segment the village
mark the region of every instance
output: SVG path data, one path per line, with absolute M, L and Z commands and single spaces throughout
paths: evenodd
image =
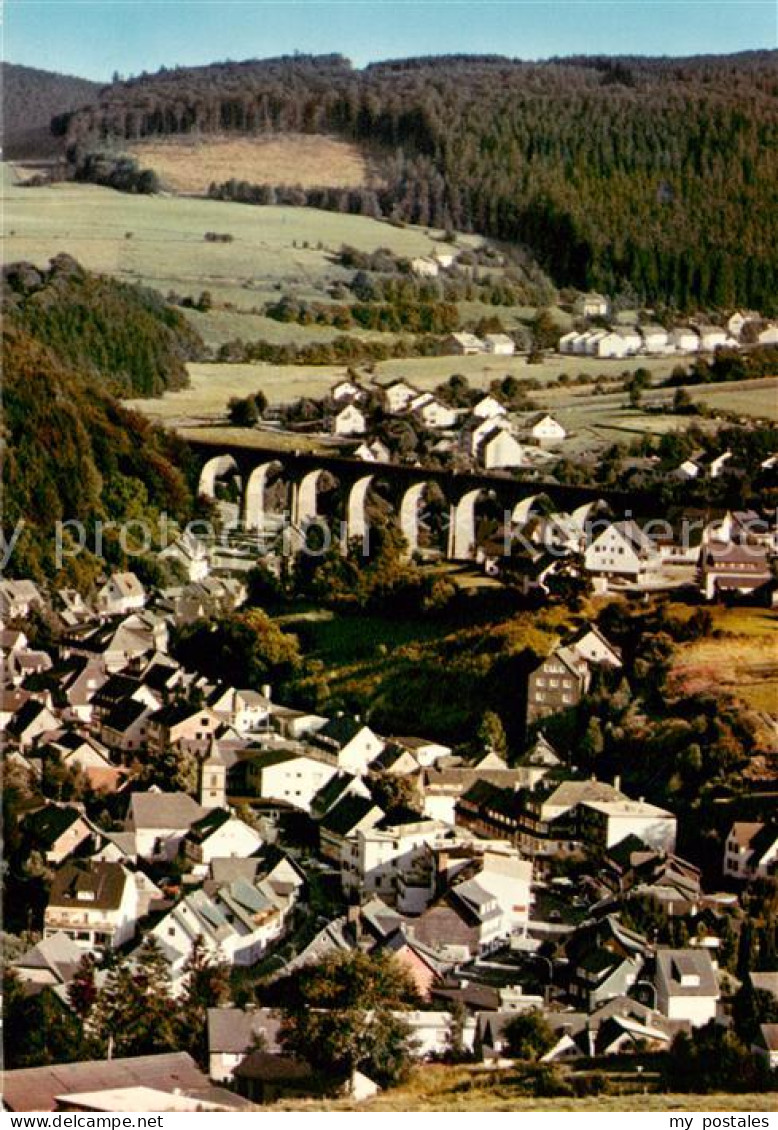
M 756 959 L 743 901 L 774 881 L 778 859 L 778 827 L 769 820 L 732 820 L 723 850 L 706 872 L 676 852 L 680 824 L 673 810 L 624 791 L 620 779 L 582 771 L 547 738 L 548 725 L 598 687 L 617 687 L 624 663 L 621 651 L 593 621 L 566 637 L 533 667 L 521 692 L 525 746 L 509 756 L 498 736 L 461 750 L 426 735 L 422 708 L 417 733 L 380 733 L 359 716 L 300 709 L 277 699 L 273 688 L 215 682 L 173 658 L 169 640 L 182 625 L 228 617 L 247 605 L 246 572 L 218 567 L 216 549 L 186 530 L 165 552 L 176 561 L 181 584 L 155 590 L 130 571 L 108 573 L 91 598 L 21 580 L 0 582 L 4 668 L 2 707 L 6 789 L 12 795 L 15 828 L 5 866 L 14 892 L 6 912 L 8 965 L 22 998 L 88 1031 L 96 1021 L 83 1001 L 84 980 L 98 1001 L 118 960 L 140 970 L 152 951 L 173 1003 L 187 995 L 194 963 L 227 971 L 227 988 L 204 1009 L 200 1059 L 180 1049 L 77 1063 L 7 1070 L 4 1096 L 9 1109 L 112 1110 L 120 1102 L 175 1102 L 173 1109 L 234 1110 L 322 1092 L 322 1075 L 284 1043 L 284 1005 L 272 986 L 328 959 L 393 959 L 410 979 L 414 998 L 399 1013 L 417 1061 L 472 1062 L 497 1069 L 515 1059 L 517 1016 L 543 1022 L 542 1064 L 573 1070 L 634 1062 L 641 1087 L 654 1076 L 653 1060 L 712 1021 L 746 1036 L 755 1074 L 778 1066 L 778 967 L 767 927 Z M 593 536 L 582 513 L 525 513 L 520 527 L 530 565 L 510 577 L 518 598 L 552 599 L 555 569 L 595 593 L 640 596 L 685 586 L 700 601 L 774 605 L 776 529 L 766 514 L 729 508 L 708 518 L 695 538 L 683 545 L 634 521 L 606 518 Z M 478 398 L 463 430 L 470 444 L 483 426 L 510 438 L 498 399 Z M 540 456 L 564 442 L 564 429 L 547 413 L 536 420 L 527 445 Z M 724 474 L 730 452 L 677 468 L 677 483 Z M 504 553 L 490 557 L 488 540 L 474 547 L 469 567 L 507 581 Z M 381 1088 L 366 1072 L 354 1070 L 343 1084 L 352 1101 L 367 1100 Z M 403 413 L 415 391 L 398 381 L 384 392 L 390 409 Z M 330 400 L 355 409 L 360 391 L 338 386 Z M 356 457 L 383 459 L 380 448 Z M 772 475 L 774 456 L 759 469 Z

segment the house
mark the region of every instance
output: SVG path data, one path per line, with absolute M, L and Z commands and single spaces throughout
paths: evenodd
M 428 257 L 424 256 L 411 259 L 410 264 L 411 272 L 418 277 L 427 278 L 435 278 L 439 275 L 440 265 L 436 258 Z
M 172 860 L 178 852 L 179 847 L 190 828 L 208 812 L 183 792 L 167 793 L 157 790 L 150 790 L 143 793 L 132 793 L 125 823 L 125 831 L 135 834 L 137 857 L 150 860 Z
M 340 436 L 363 435 L 367 433 L 367 421 L 364 413 L 359 408 L 352 402 L 347 404 L 331 417 L 330 430 L 332 434 Z
M 121 863 L 85 860 L 66 863 L 56 872 L 52 881 L 50 897 L 44 913 L 44 938 L 61 931 L 79 945 L 89 950 L 108 950 L 118 948 L 133 937 L 138 916 L 138 892 L 132 875 Z
M 575 352 L 575 345 L 581 335 L 576 331 L 569 331 L 560 337 L 558 344 L 558 351 L 561 353 L 569 353 L 571 354 Z
M 136 751 L 146 743 L 146 722 L 154 710 L 141 701 L 129 698 L 113 707 L 99 722 L 99 731 L 101 739 L 109 748 L 126 752 Z
M 402 736 L 389 738 L 386 740 L 394 746 L 411 753 L 419 765 L 426 768 L 432 765 L 441 758 L 450 756 L 452 752 L 451 747 L 435 741 L 419 737 Z
M 590 292 L 578 296 L 574 304 L 574 312 L 583 317 L 607 317 L 609 310 L 609 302 L 607 298 L 596 292 Z
M 389 449 L 381 440 L 376 438 L 368 442 L 361 443 L 354 451 L 354 457 L 367 462 L 372 462 L 387 463 L 391 462 L 391 453 Z
M 506 414 L 506 410 L 503 404 L 495 397 L 491 395 L 487 395 L 478 400 L 472 409 L 472 416 L 480 420 L 485 419 L 490 419 L 497 416 L 502 416 Z
M 306 1062 L 284 1055 L 271 1054 L 263 1050 L 255 1050 L 250 1052 L 234 1071 L 233 1080 L 237 1092 L 260 1106 L 270 1105 L 280 1100 L 320 1095 L 326 1086 Z
M 646 354 L 661 354 L 668 351 L 670 342 L 668 332 L 660 325 L 647 324 L 641 327 L 641 331 L 643 340 L 643 349 Z
M 480 444 L 478 451 L 479 462 L 488 470 L 522 467 L 527 462 L 524 448 L 507 429 L 497 427 L 487 434 Z
M 506 935 L 525 930 L 529 921 L 532 898 L 531 891 L 533 868 L 531 861 L 522 859 L 516 853 L 485 850 L 476 876 L 478 884 L 495 897 L 502 913 L 502 932 Z
M 699 349 L 702 352 L 712 352 L 719 348 L 728 344 L 728 336 L 726 330 L 719 327 L 705 324 L 701 324 L 696 327 L 698 331 L 700 340 Z
M 165 706 L 149 715 L 146 721 L 147 744 L 152 753 L 160 753 L 169 748 L 184 748 L 199 755 L 207 752 L 211 741 L 223 723 L 222 719 L 208 707 L 191 705 L 185 702 L 180 702 Z
M 584 568 L 606 589 L 609 580 L 619 579 L 643 584 L 657 568 L 659 561 L 659 554 L 652 541 L 634 520 L 609 523 L 605 529 L 592 538 L 584 551 Z
M 509 335 L 502 333 L 489 333 L 484 336 L 484 342 L 485 352 L 490 354 L 502 356 L 509 356 L 514 354 L 516 346 L 514 341 Z
M 50 1112 L 58 1109 L 58 1102 L 72 1093 L 78 1093 L 88 1088 L 92 1091 L 144 1086 L 165 1092 L 172 1100 L 174 1092 L 208 1091 L 208 1081 L 187 1052 L 174 1052 L 152 1055 L 47 1065 L 43 1067 L 18 1069 L 3 1072 L 3 1103 L 6 1109 L 15 1112 Z M 139 1109 L 130 1105 L 129 1110 Z
M 210 569 L 210 552 L 207 546 L 197 538 L 187 529 L 170 545 L 164 548 L 159 555 L 160 559 L 164 561 L 173 561 L 179 564 L 188 582 L 198 582 L 205 579 L 209 575 Z
M 727 542 L 713 542 L 703 548 L 701 553 L 700 574 L 702 591 L 708 600 L 722 596 L 741 596 L 750 594 L 771 581 L 772 575 L 766 548 L 758 545 Z
M 145 589 L 138 578 L 134 573 L 128 571 L 111 575 L 105 583 L 98 589 L 96 603 L 98 611 L 103 615 L 124 615 L 143 608 L 146 601 Z
M 528 427 L 531 440 L 543 447 L 549 447 L 561 442 L 566 438 L 567 433 L 565 428 L 549 414 L 543 414 L 530 421 Z
M 192 825 L 184 837 L 181 845 L 184 857 L 194 865 L 195 872 L 204 873 L 209 863 L 216 858 L 244 858 L 251 855 L 262 846 L 263 841 L 259 833 L 243 821 L 232 815 L 225 809 L 214 808 Z
M 285 748 L 247 749 L 240 757 L 240 767 L 247 795 L 276 800 L 284 801 L 299 809 L 310 811 L 314 798 L 338 772 L 337 765 L 318 751 L 307 747 L 289 746 L 284 742 Z
M 571 990 L 578 1003 L 582 1005 L 587 1012 L 592 1012 L 608 1000 L 626 995 L 638 979 L 643 966 L 643 957 L 639 954 L 624 955 L 609 948 L 601 947 L 591 949 L 580 958 L 575 966 Z
M 690 327 L 679 327 L 672 330 L 670 336 L 671 343 L 677 352 L 684 353 L 697 353 L 700 347 L 700 339 L 696 331 Z
M 430 394 L 425 394 L 411 402 L 410 409 L 425 428 L 436 430 L 452 428 L 456 424 L 458 417 L 457 411 Z
M 726 327 L 729 334 L 732 338 L 739 339 L 746 324 L 759 321 L 759 315 L 754 312 L 747 312 L 735 311 L 727 320 Z
M 59 730 L 60 726 L 59 720 L 48 706 L 31 698 L 22 701 L 20 706 L 8 722 L 5 728 L 8 735 L 16 740 L 23 750 L 32 746 L 45 735 L 54 733 Z
M 0 616 L 4 622 L 27 618 L 33 610 L 42 610 L 46 603 L 40 591 L 34 582 L 28 579 L 16 580 L 2 579 L 0 583 Z
M 753 1053 L 765 1062 L 770 1071 L 778 1070 L 778 1023 L 764 1023 L 759 1026 L 759 1032 L 752 1046 Z
M 336 383 L 330 390 L 330 399 L 336 402 L 341 401 L 349 401 L 364 395 L 363 389 L 353 381 L 348 379 L 344 379 Z
M 445 826 L 418 813 L 408 813 L 407 818 L 400 823 L 395 820 L 382 819 L 367 827 L 360 827 L 344 838 L 340 856 L 341 882 L 346 895 L 364 893 L 369 896 L 375 893 L 388 902 L 394 901 L 399 876 L 412 873 L 416 862 L 423 854 L 420 850 L 424 845 L 434 842 Z
M 709 952 L 705 949 L 667 949 L 659 948 L 656 952 L 656 964 L 655 979 L 657 1010 L 670 1019 L 687 1021 L 694 1027 L 702 1026 L 716 1018 L 720 991 L 714 966 Z
M 281 1016 L 275 1010 L 263 1007 L 246 1010 L 230 1007 L 207 1009 L 207 1020 L 209 1063 L 209 1077 L 216 1082 L 229 1082 L 233 1079 L 234 1071 L 248 1054 L 261 1042 L 265 1052 L 274 1055 L 280 1054 L 279 1036 L 281 1025 Z
M 348 717 L 339 713 L 311 736 L 312 744 L 334 754 L 337 768 L 356 774 L 363 773 L 367 768 L 383 750 L 385 742 L 357 717 Z
M 75 943 L 66 933 L 55 933 L 34 945 L 18 958 L 7 961 L 7 965 L 12 968 L 26 988 L 26 993 L 34 992 L 37 987 L 64 985 L 72 980 L 84 955 L 84 949 Z
M 603 358 L 622 358 L 629 355 L 633 352 L 629 338 L 624 334 L 618 331 L 609 331 L 589 338 L 593 343 L 593 351 L 596 356 Z M 567 335 L 561 340 L 560 345 L 564 342 L 566 347 L 562 352 L 575 352 L 575 342 L 581 335 Z M 568 343 L 571 348 L 567 348 Z
M 346 840 L 361 830 L 371 828 L 381 820 L 385 815 L 380 807 L 375 804 L 370 797 L 346 794 L 335 803 L 319 821 L 319 848 L 322 855 L 336 865 L 340 866 Z
M 127 770 L 111 763 L 107 749 L 91 737 L 85 737 L 73 731 L 65 731 L 47 743 L 47 749 L 59 755 L 64 766 L 78 769 L 85 775 L 92 789 L 96 792 L 115 792 L 127 777 Z
M 579 823 L 581 838 L 591 847 L 609 848 L 633 835 L 654 849 L 669 853 L 675 850 L 677 820 L 673 814 L 653 804 L 620 796 L 614 799 L 602 800 L 584 800 L 581 804 Z
M 381 391 L 387 413 L 393 415 L 406 411 L 412 400 L 419 395 L 418 390 L 401 378 L 381 387 Z
M 447 353 L 461 355 L 475 355 L 484 352 L 484 344 L 480 338 L 469 332 L 459 332 L 449 335 L 444 342 L 444 348 Z
M 722 870 L 724 875 L 743 880 L 750 880 L 756 878 L 765 878 L 778 873 L 778 826 L 757 822 L 735 822 L 730 829 L 725 844 L 725 851 Z
M 567 646 L 589 664 L 599 664 L 612 669 L 621 669 L 623 665 L 620 650 L 610 642 L 595 624 L 589 624 L 580 630 L 572 639 Z
M 474 415 L 469 418 L 461 429 L 459 446 L 464 452 L 476 457 L 482 442 L 496 431 L 502 429 L 511 432 L 512 426 L 506 415 L 487 416 L 482 418 Z
M 530 673 L 527 691 L 526 722 L 528 727 L 546 717 L 571 709 L 579 703 L 589 687 L 592 673 L 589 663 L 577 651 L 561 645 L 545 659 Z
M 770 323 L 764 328 L 760 330 L 757 336 L 757 340 L 760 345 L 774 345 L 778 344 L 778 323 Z
M 72 805 L 47 802 L 44 806 L 33 811 L 24 816 L 20 823 L 21 832 L 28 852 L 37 851 L 43 855 L 47 863 L 55 866 L 63 862 L 78 849 L 89 842 L 94 833 L 94 829 L 80 809 Z

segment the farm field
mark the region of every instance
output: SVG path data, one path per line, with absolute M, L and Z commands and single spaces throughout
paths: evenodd
M 695 403 L 704 403 L 716 410 L 742 414 L 749 417 L 759 417 L 771 420 L 778 420 L 778 376 L 771 378 L 766 378 L 757 383 L 752 381 L 732 383 L 725 385 L 713 385 L 699 386 L 688 389 Z
M 39 188 L 25 188 L 15 183 L 13 169 L 4 173 L 4 260 L 25 259 L 44 266 L 55 253 L 68 252 L 87 268 L 153 287 L 166 294 L 170 289 L 197 296 L 203 288 L 210 290 L 215 300 L 251 310 L 279 292 L 279 283 L 303 297 L 317 295 L 324 283 L 350 278 L 351 273 L 331 261 L 344 242 L 369 253 L 385 245 L 401 256 L 429 255 L 437 243 L 432 234 L 422 229 L 402 228 L 366 218 L 304 208 L 251 206 L 201 199 L 166 196 L 136 196 L 93 185 L 68 183 Z M 232 243 L 211 243 L 204 240 L 206 231 L 232 235 Z
M 157 171 L 166 190 L 181 193 L 206 193 L 211 182 L 221 183 L 230 178 L 255 184 L 298 185 L 305 188 L 323 185 L 335 187 L 361 187 L 371 182 L 369 164 L 358 147 L 338 138 L 319 135 L 287 134 L 276 136 L 191 138 L 136 142 L 126 147 L 138 160 L 140 165 Z
M 711 608 L 715 629 L 724 634 L 718 638 L 708 637 L 681 646 L 677 651 L 673 669 L 673 680 L 678 687 L 691 691 L 717 686 L 740 698 L 756 711 L 778 718 L 778 613 L 758 608 L 732 608 Z
M 271 405 L 286 403 L 302 397 L 322 397 L 346 372 L 346 366 L 286 366 L 269 364 L 192 363 L 188 366 L 191 383 L 189 388 L 154 399 L 129 401 L 131 406 L 159 421 L 173 424 L 179 421 L 223 419 L 229 398 L 262 389 Z M 377 363 L 371 374 L 371 381 L 383 384 L 403 376 L 422 390 L 430 390 L 456 372 L 466 376 L 474 388 L 487 389 L 492 381 L 510 374 L 519 379 L 534 379 L 546 384 L 555 381 L 564 368 L 564 359 L 549 360 L 542 365 L 528 366 L 524 357 L 444 356 L 429 358 L 395 359 Z M 621 409 L 626 397 L 620 394 L 614 398 L 587 399 L 582 395 L 571 411 L 571 418 L 593 413 L 605 416 Z M 592 378 L 605 371 L 616 377 L 628 367 L 622 360 L 616 367 L 595 359 L 587 359 Z M 547 393 L 534 395 L 539 407 L 557 409 L 557 391 L 550 388 Z M 648 365 L 657 378 L 667 374 L 666 362 L 649 360 Z M 304 328 L 278 324 L 279 330 L 298 330 L 298 340 L 314 340 L 302 336 Z M 561 403 L 571 402 L 571 393 L 567 390 Z M 587 362 L 581 362 L 578 371 L 587 371 Z M 633 359 L 636 368 L 646 359 Z M 678 418 L 672 416 L 673 426 L 678 427 Z M 640 421 L 640 413 L 633 414 Z

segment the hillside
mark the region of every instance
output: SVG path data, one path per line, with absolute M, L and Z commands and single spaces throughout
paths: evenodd
M 670 301 L 683 308 L 748 304 L 769 313 L 777 302 L 776 223 L 778 192 L 778 91 L 775 53 L 757 52 L 727 57 L 674 60 L 586 58 L 531 64 L 497 58 L 461 57 L 396 61 L 356 70 L 338 56 L 229 63 L 167 71 L 107 87 L 88 109 L 59 116 L 54 127 L 76 149 L 87 150 L 106 136 L 120 143 L 187 135 L 333 134 L 364 147 L 382 167 L 379 188 L 303 195 L 300 202 L 481 234 L 529 245 L 558 284 L 632 292 L 639 298 Z M 243 200 L 246 188 L 225 168 L 223 193 Z
M 43 276 L 21 263 L 5 269 L 12 283 L 26 277 L 32 306 L 36 284 L 45 297 L 45 318 L 36 324 L 22 303 L 14 305 L 14 291 L 5 297 L 3 325 L 3 400 L 6 453 L 4 462 L 3 531 L 7 545 L 19 522 L 25 523 L 5 571 L 9 575 L 54 580 L 86 589 L 108 560 L 114 566 L 126 561 L 125 549 L 114 533 L 107 532 L 102 550 L 95 549 L 95 522 L 144 522 L 155 542 L 161 513 L 172 519 L 188 519 L 194 502 L 185 475 L 186 458 L 182 445 L 171 434 L 156 428 L 139 414 L 123 408 L 110 393 L 109 371 L 119 358 L 120 338 L 105 325 L 84 334 L 79 351 L 73 352 L 65 335 L 55 331 L 79 320 L 79 305 L 72 303 L 73 275 L 77 273 L 75 285 L 90 288 L 95 296 L 113 285 L 92 278 L 62 255 L 48 275 L 48 286 L 40 286 Z M 125 296 L 124 323 L 130 338 L 134 328 L 145 331 L 147 342 L 166 342 L 171 331 L 164 321 L 165 307 L 138 320 L 131 295 Z M 85 552 L 65 559 L 63 570 L 56 561 L 56 522 L 82 523 Z M 132 559 L 141 575 L 154 577 L 155 564 L 149 557 Z M 118 316 L 108 303 L 105 307 L 106 320 Z M 162 344 L 157 355 L 160 360 L 166 348 Z
M 51 119 L 56 115 L 76 109 L 98 98 L 101 88 L 99 84 L 80 78 L 9 63 L 3 61 L 0 65 L 0 81 L 3 93 L 3 114 L 4 156 L 9 159 L 49 157 L 63 150 L 49 131 Z
M 5 270 L 2 298 L 4 312 L 13 323 L 56 351 L 62 362 L 97 379 L 103 387 L 117 395 L 151 396 L 187 385 L 186 361 L 202 358 L 204 347 L 196 332 L 190 327 L 181 313 L 171 308 L 154 292 L 89 274 L 69 254 L 56 255 L 47 270 L 39 270 L 29 263 L 10 264 Z

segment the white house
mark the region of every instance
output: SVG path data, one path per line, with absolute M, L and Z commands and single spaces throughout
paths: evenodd
M 257 831 L 225 809 L 214 808 L 192 825 L 184 838 L 182 845 L 185 858 L 194 864 L 194 872 L 205 875 L 209 862 L 217 858 L 245 858 L 250 856 L 262 846 L 263 840 Z
M 607 317 L 609 310 L 609 302 L 606 297 L 596 292 L 587 293 L 579 295 L 574 304 L 574 309 L 576 313 L 584 317 Z
M 5 621 L 27 617 L 33 608 L 44 608 L 44 599 L 36 585 L 32 580 L 24 579 L 18 580 L 2 579 L 0 583 L 0 613 Z
M 424 845 L 433 843 L 446 828 L 436 821 L 420 817 L 416 822 L 393 825 L 384 819 L 372 827 L 359 829 L 345 840 L 341 849 L 341 881 L 345 895 L 356 893 L 369 895 L 378 894 L 386 901 L 394 901 L 399 875 L 408 876 L 422 857 Z
M 481 419 L 489 419 L 506 414 L 506 410 L 503 404 L 495 397 L 491 395 L 486 395 L 479 400 L 472 408 L 472 416 Z
M 54 875 L 49 901 L 44 914 L 44 938 L 59 932 L 67 935 L 72 941 L 88 950 L 100 951 L 119 947 L 133 937 L 138 914 L 138 899 L 137 888 L 131 873 L 119 863 L 83 861 L 65 863 Z
M 708 325 L 700 325 L 698 328 L 700 339 L 700 350 L 707 352 L 712 351 L 727 344 L 728 340 L 728 336 L 726 331 L 720 327 Z
M 411 272 L 418 277 L 435 278 L 439 275 L 440 264 L 435 258 L 429 257 L 417 257 L 410 261 Z
M 156 790 L 150 790 L 144 793 L 132 793 L 128 814 L 125 820 L 125 831 L 135 834 L 137 856 L 150 860 L 173 859 L 189 829 L 208 812 L 184 792 L 167 793 Z
M 657 1010 L 671 1020 L 685 1020 L 695 1027 L 703 1026 L 716 1017 L 720 991 L 714 966 L 709 951 L 702 948 L 684 949 L 658 949 L 656 953 L 656 968 L 655 981 Z
M 558 349 L 560 353 L 570 354 L 575 352 L 575 344 L 580 335 L 578 331 L 569 331 L 560 337 L 558 344 Z
M 362 388 L 357 384 L 351 380 L 345 379 L 336 383 L 330 390 L 330 397 L 333 401 L 350 400 L 364 395 Z
M 496 428 L 482 440 L 479 450 L 479 459 L 485 469 L 495 469 L 514 468 L 523 466 L 527 463 L 524 448 L 508 429 Z
M 624 578 L 637 582 L 645 580 L 658 563 L 659 556 L 651 540 L 634 521 L 630 520 L 610 524 L 590 542 L 584 553 L 584 567 L 586 571 L 602 578 Z
M 672 330 L 670 336 L 671 342 L 677 352 L 688 353 L 696 353 L 700 347 L 700 339 L 696 331 L 689 327 L 679 327 Z
M 97 596 L 97 608 L 103 615 L 123 615 L 143 608 L 146 600 L 146 593 L 138 577 L 132 571 L 112 574 L 98 591 Z
M 484 851 L 483 864 L 477 876 L 477 883 L 496 898 L 503 917 L 503 933 L 510 934 L 525 929 L 529 921 L 531 901 L 531 887 L 533 875 L 533 866 L 531 861 L 522 859 L 517 852 Z
M 755 878 L 766 878 L 778 872 L 778 827 L 758 822 L 734 822 L 726 838 L 723 866 L 723 874 L 741 880 L 749 880 Z
M 347 404 L 334 415 L 331 422 L 331 432 L 336 435 L 344 436 L 355 435 L 364 435 L 367 430 L 367 422 L 364 413 L 353 402 Z
M 474 355 L 484 352 L 484 344 L 482 340 L 472 333 L 463 331 L 451 334 L 446 340 L 449 352 L 461 355 Z
M 502 333 L 488 333 L 484 337 L 485 352 L 494 355 L 509 356 L 515 354 L 515 343 L 509 335 Z
M 567 434 L 566 429 L 549 414 L 544 414 L 530 423 L 529 433 L 533 441 L 543 446 L 551 446 L 564 440 Z
M 386 463 L 391 461 L 391 453 L 388 447 L 379 439 L 374 439 L 371 441 L 362 443 L 355 449 L 354 454 L 355 457 L 367 462 L 379 462 Z
M 585 829 L 587 842 L 594 843 L 606 848 L 611 847 L 634 835 L 657 851 L 672 853 L 675 849 L 677 826 L 677 819 L 673 814 L 659 807 L 641 800 L 635 801 L 624 796 L 610 800 L 586 800 L 582 802 L 582 825 Z
M 383 750 L 386 743 L 384 739 L 376 734 L 358 718 L 337 715 L 313 735 L 312 743 L 321 748 L 334 754 L 339 769 L 359 775 L 365 772 L 370 764 L 376 759 Z
M 595 344 L 595 352 L 598 357 L 607 358 L 622 358 L 626 356 L 631 352 L 628 342 L 623 334 L 617 331 L 611 331 L 604 334 L 598 338 Z
M 456 424 L 458 417 L 457 411 L 434 397 L 430 395 L 422 398 L 418 403 L 412 403 L 411 407 L 416 416 L 426 428 L 437 430 L 451 428 Z
M 338 772 L 337 766 L 324 759 L 287 749 L 269 749 L 250 757 L 246 764 L 246 782 L 252 794 L 260 798 L 284 801 L 306 811 L 310 811 L 313 799 L 316 795 Z
M 408 407 L 412 400 L 419 395 L 418 390 L 401 378 L 383 386 L 382 392 L 387 412 L 392 415 L 404 412 Z
M 760 345 L 774 345 L 778 344 L 778 323 L 770 323 L 758 333 L 757 340 Z
M 641 329 L 643 340 L 643 348 L 646 353 L 651 354 L 659 354 L 667 352 L 669 345 L 669 336 L 667 331 L 661 325 L 644 325 Z

